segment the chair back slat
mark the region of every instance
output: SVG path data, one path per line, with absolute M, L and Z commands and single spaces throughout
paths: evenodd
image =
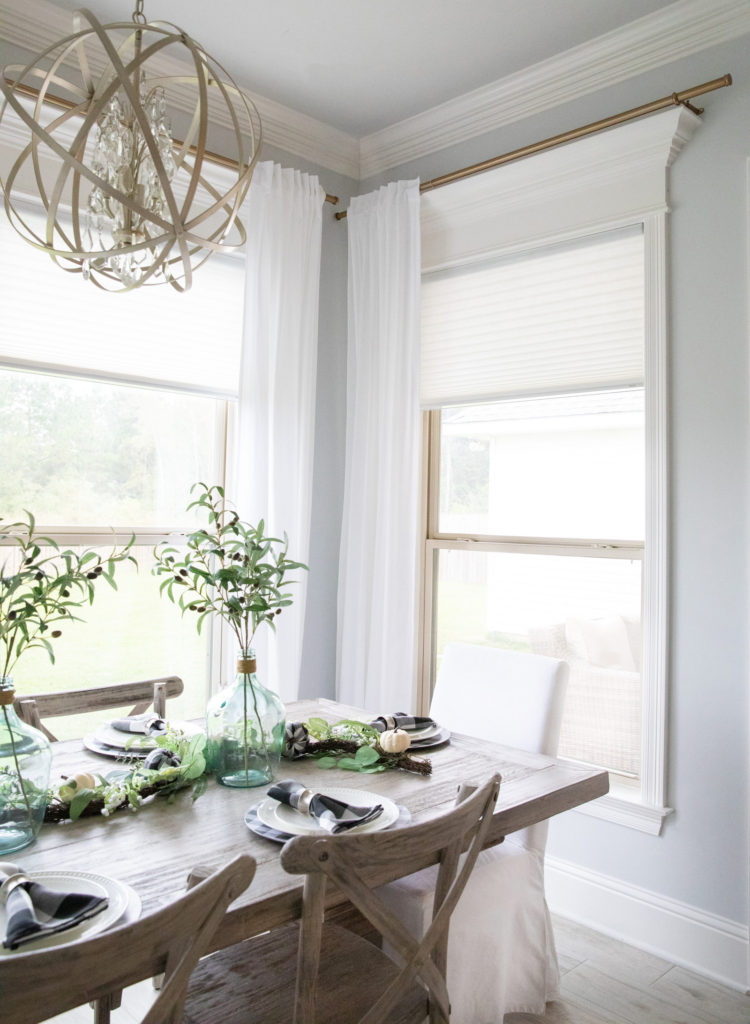
M 432 1021 L 449 1021 L 449 1003 L 445 978 L 447 966 L 447 939 L 450 917 L 484 843 L 499 791 L 500 775 L 496 775 L 448 813 L 424 823 L 390 831 L 330 836 L 298 836 L 286 843 L 281 853 L 282 866 L 291 873 L 307 875 L 303 916 L 303 940 L 320 940 L 318 919 L 322 916 L 325 879 L 333 882 L 405 961 L 399 974 L 357 1024 L 376 1024 L 387 1019 L 403 994 L 418 978 L 427 991 Z M 368 883 L 374 870 L 386 868 L 396 877 L 411 873 L 416 857 L 433 856 L 439 865 L 438 888 L 431 925 L 421 940 L 412 935 Z M 318 960 L 315 952 L 303 954 L 301 941 L 298 977 L 295 1024 L 313 1024 L 315 1008 L 315 978 Z M 306 925 L 308 913 L 316 919 Z M 311 883 L 316 877 L 324 883 Z
M 181 695 L 184 688 L 183 681 L 176 675 L 145 680 L 72 691 L 17 696 L 14 705 L 20 720 L 41 730 L 52 742 L 57 739 L 42 720 L 46 718 L 60 717 L 125 707 L 134 704 L 128 715 L 140 714 L 152 705 L 158 715 L 165 717 L 167 699 Z
M 170 904 L 143 918 L 87 939 L 53 948 L 19 953 L 0 959 L 0 1002 L 3 1024 L 34 1024 L 81 1005 L 99 1000 L 134 983 L 164 972 L 166 981 L 141 1024 L 177 1024 L 181 1020 L 187 983 L 198 960 L 207 949 L 229 904 L 246 889 L 254 877 L 256 865 L 252 857 L 242 855 Z

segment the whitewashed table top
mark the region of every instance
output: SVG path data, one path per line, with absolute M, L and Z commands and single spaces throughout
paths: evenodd
M 98 816 L 43 827 L 37 842 L 15 856 L 26 870 L 88 870 L 110 875 L 132 886 L 139 893 L 145 912 L 174 898 L 184 887 L 189 871 L 199 865 L 214 869 L 242 852 L 252 854 L 259 866 L 251 887 L 231 908 L 220 934 L 225 945 L 300 916 L 301 878 L 285 874 L 279 863 L 280 845 L 252 834 L 243 822 L 247 809 L 264 797 L 267 787 L 236 789 L 223 788 L 210 780 L 207 791 L 193 803 L 188 790 L 177 795 L 173 803 L 157 799 L 134 814 L 124 810 L 109 818 Z M 338 785 L 376 792 L 406 806 L 417 823 L 452 807 L 459 782 L 479 784 L 498 770 L 503 778 L 491 835 L 493 844 L 507 834 L 603 795 L 608 789 L 608 775 L 604 771 L 577 767 L 554 759 L 455 734 L 448 745 L 423 753 L 432 760 L 432 776 L 424 777 L 400 771 L 361 775 L 341 770 L 318 768 L 314 760 L 281 761 L 278 778 L 297 778 L 309 787 Z M 305 700 L 286 705 L 288 720 L 304 720 L 316 715 L 334 721 L 344 717 L 368 720 L 376 714 L 326 700 Z M 102 772 L 106 762 L 83 749 L 80 740 L 55 744 L 54 778 L 94 764 Z M 339 901 L 333 892 L 329 903 Z

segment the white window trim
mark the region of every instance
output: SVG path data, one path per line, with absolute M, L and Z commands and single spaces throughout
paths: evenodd
M 162 381 L 123 380 L 118 377 L 78 370 L 74 367 L 51 368 L 43 364 L 29 361 L 27 365 L 19 365 L 19 361 L 0 359 L 0 369 L 8 369 L 123 386 L 149 387 L 159 391 L 172 391 L 189 396 L 204 395 L 215 399 L 222 404 L 217 410 L 215 461 L 220 474 L 219 484 L 227 490 L 227 477 L 232 460 L 233 447 L 236 441 L 237 397 L 214 389 L 200 389 Z M 37 533 L 50 538 L 62 547 L 93 547 L 112 544 L 122 545 L 133 539 L 136 546 L 154 547 L 162 542 L 173 542 L 188 533 L 184 526 L 157 524 L 139 526 L 122 523 L 109 527 L 84 524 L 48 525 L 41 521 L 36 524 Z M 233 659 L 236 655 L 236 644 L 225 624 L 217 624 L 212 617 L 208 624 L 207 698 L 216 693 L 232 674 Z M 0 539 L 0 549 L 5 545 L 14 547 L 14 541 Z
M 668 677 L 668 523 L 666 217 L 668 211 L 667 170 L 701 120 L 681 106 L 427 193 L 422 200 L 422 272 L 457 266 L 489 257 L 524 251 L 626 225 L 643 224 L 645 252 L 646 501 L 647 505 L 643 575 L 644 659 L 642 677 L 642 770 L 639 790 L 613 782 L 613 792 L 575 811 L 658 835 L 671 808 L 666 805 L 666 732 Z M 428 516 L 425 499 L 425 527 L 420 674 L 422 702 L 427 703 L 432 669 L 433 611 L 432 568 L 435 534 L 426 532 Z M 425 467 L 429 460 L 435 472 L 435 453 L 425 449 Z
M 642 759 L 640 791 L 630 789 L 611 775 L 612 789 L 608 795 L 578 808 L 579 813 L 624 825 L 655 835 L 660 834 L 664 820 L 673 810 L 666 805 L 666 723 L 668 696 L 668 617 L 667 613 L 669 536 L 668 531 L 668 421 L 667 354 L 666 211 L 643 217 L 645 256 L 645 428 L 648 441 L 646 457 L 646 512 L 643 578 Z

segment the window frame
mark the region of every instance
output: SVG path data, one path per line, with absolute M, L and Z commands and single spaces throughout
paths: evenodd
M 164 541 L 174 541 L 187 533 L 184 526 L 173 524 L 163 524 L 148 526 L 129 526 L 126 521 L 113 527 L 89 524 L 71 525 L 48 525 L 41 520 L 36 523 L 37 533 L 50 538 L 62 547 L 84 547 L 115 544 L 123 545 L 133 538 L 135 546 L 153 547 Z M 237 399 L 215 394 L 217 400 L 215 463 L 220 479 L 216 480 L 226 491 L 236 436 Z M 235 652 L 228 629 L 212 618 L 207 625 L 208 637 L 208 658 L 205 701 L 220 688 L 222 679 L 228 678 L 227 669 Z M 64 377 L 90 381 L 96 384 L 111 384 L 177 392 L 187 397 L 204 397 L 191 388 L 150 383 L 135 385 L 102 375 L 92 375 L 70 369 L 60 372 L 53 371 L 43 366 L 21 367 L 0 357 L 0 368 L 21 372 L 28 372 L 47 377 Z M 14 547 L 14 540 L 0 538 L 0 550 L 3 546 Z
M 579 808 L 579 812 L 658 835 L 671 808 L 665 805 L 668 636 L 667 602 L 668 570 L 667 324 L 666 277 L 666 211 L 630 218 L 626 223 L 643 228 L 645 290 L 644 307 L 645 498 L 646 510 L 644 544 L 632 542 L 440 533 L 439 529 L 440 409 L 423 413 L 420 586 L 418 644 L 418 704 L 423 714 L 428 709 L 435 678 L 436 589 L 435 568 L 439 550 L 499 551 L 642 559 L 642 619 L 643 631 L 641 784 L 637 784 L 611 773 L 611 793 Z M 576 234 L 580 239 L 600 231 L 600 226 Z

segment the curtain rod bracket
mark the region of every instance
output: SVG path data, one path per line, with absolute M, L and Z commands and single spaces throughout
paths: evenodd
M 675 102 L 683 106 L 698 116 L 703 115 L 705 108 L 695 106 L 688 100 L 679 98 L 677 94 L 673 94 L 675 98 Z
M 671 95 L 671 100 L 674 105 L 681 105 L 688 109 L 695 114 L 699 116 L 704 113 L 704 108 L 699 108 L 692 104 L 689 99 L 674 91 Z

